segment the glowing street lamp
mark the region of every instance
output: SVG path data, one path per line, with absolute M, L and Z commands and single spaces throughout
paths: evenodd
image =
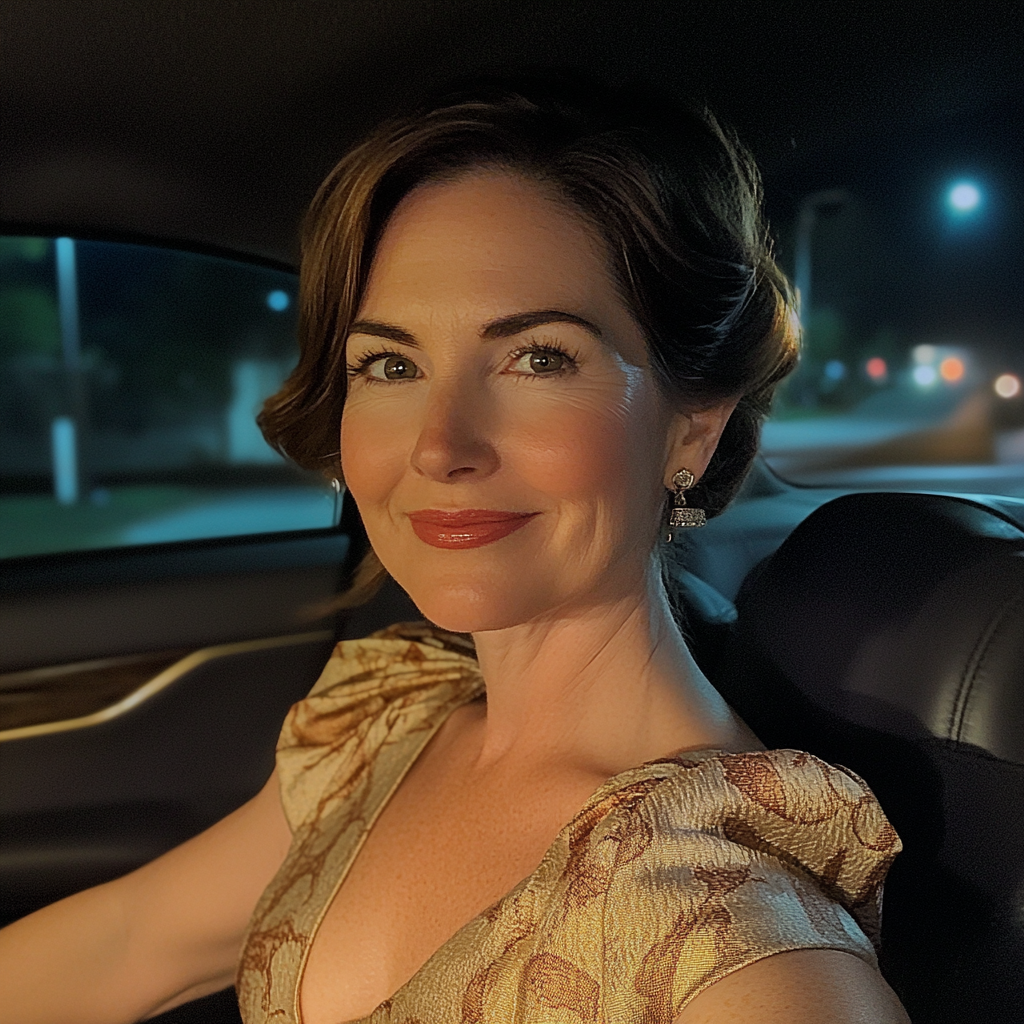
M 961 216 L 970 214 L 977 210 L 981 204 L 982 196 L 980 190 L 974 183 L 967 181 L 960 181 L 953 185 L 948 192 L 947 199 L 948 205 L 954 213 Z

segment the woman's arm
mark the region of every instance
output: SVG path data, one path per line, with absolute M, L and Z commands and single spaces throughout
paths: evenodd
M 802 949 L 772 955 L 731 973 L 696 996 L 676 1019 L 674 1024 L 910 1024 L 909 1018 L 895 994 L 879 973 L 864 961 L 849 953 L 824 949 Z
M 292 835 L 282 810 L 276 772 L 256 797 L 203 833 L 121 879 L 81 892 L 36 912 L 0 931 L 0 1024 L 129 1024 L 232 984 L 246 925 L 260 896 L 287 855 Z

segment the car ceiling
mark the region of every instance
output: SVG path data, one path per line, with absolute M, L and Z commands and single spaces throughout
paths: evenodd
M 5 0 L 0 15 L 0 219 L 11 229 L 150 237 L 218 247 L 277 261 L 294 261 L 298 221 L 318 183 L 347 146 L 371 125 L 447 78 L 473 72 L 506 73 L 531 67 L 560 66 L 581 69 L 615 82 L 640 77 L 705 99 L 739 130 L 761 160 L 768 183 L 782 186 L 825 153 L 883 144 L 895 131 L 911 136 L 955 116 L 962 118 L 1022 91 L 1021 10 L 1018 3 L 694 2 L 675 0 L 77 0 Z

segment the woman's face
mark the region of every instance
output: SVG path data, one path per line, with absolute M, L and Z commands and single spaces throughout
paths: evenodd
M 687 419 L 673 414 L 655 386 L 641 332 L 616 292 L 600 240 L 583 219 L 527 180 L 500 171 L 477 171 L 451 182 L 423 185 L 404 199 L 390 219 L 377 250 L 361 306 L 347 342 L 348 392 L 341 424 L 341 465 L 376 553 L 429 620 L 455 631 L 477 631 L 504 628 L 622 597 L 643 587 L 669 477 L 681 464 L 701 472 L 706 455 L 687 449 Z

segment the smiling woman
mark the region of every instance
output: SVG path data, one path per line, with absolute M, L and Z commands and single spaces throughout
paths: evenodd
M 437 627 L 474 636 L 472 650 L 434 627 L 409 627 L 343 647 L 281 736 L 281 787 L 297 840 L 255 914 L 239 973 L 239 993 L 247 1019 L 364 1020 L 578 1021 L 819 1020 L 824 999 L 830 1021 L 905 1018 L 879 974 L 864 930 L 876 938 L 881 880 L 900 843 L 862 781 L 798 751 L 767 751 L 699 673 L 674 623 L 661 575 L 671 578 L 672 548 L 659 541 L 673 488 L 711 516 L 722 510 L 747 471 L 773 390 L 797 358 L 786 282 L 773 263 L 760 214 L 757 174 L 742 147 L 707 113 L 646 94 L 582 92 L 536 83 L 477 83 L 383 126 L 339 164 L 313 202 L 304 239 L 300 365 L 260 418 L 268 439 L 301 463 L 343 473 L 372 541 L 363 583 L 390 572 Z M 324 743 L 345 751 L 324 761 Z M 750 1011 L 723 1017 L 726 1004 Z
M 363 581 L 390 572 L 428 619 L 339 644 L 310 695 L 291 709 L 280 736 L 276 774 L 255 800 L 212 829 L 126 879 L 19 921 L 3 938 L 35 985 L 69 957 L 40 955 L 62 935 L 105 921 L 90 964 L 77 963 L 79 1019 L 99 1020 L 122 975 L 135 979 L 110 1020 L 159 1011 L 221 986 L 236 962 L 239 999 L 246 1024 L 447 1021 L 480 1024 L 689 1024 L 699 1021 L 805 1024 L 906 1021 L 875 960 L 883 879 L 901 843 L 864 781 L 801 750 L 768 750 L 706 680 L 685 646 L 665 585 L 674 555 L 664 535 L 722 511 L 748 469 L 774 388 L 797 355 L 784 280 L 771 259 L 753 163 L 710 114 L 649 96 L 529 82 L 469 86 L 381 127 L 341 162 L 316 196 L 306 229 L 301 284 L 301 362 L 260 418 L 269 441 L 305 466 L 344 476 L 374 549 Z

